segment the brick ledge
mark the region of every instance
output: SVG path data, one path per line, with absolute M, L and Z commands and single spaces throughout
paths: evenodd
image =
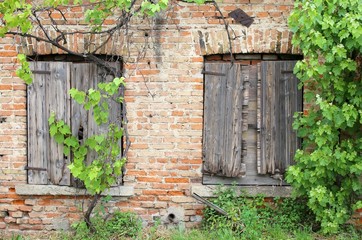
M 42 185 L 21 184 L 15 186 L 15 190 L 16 194 L 21 195 L 59 195 L 68 196 L 87 195 L 91 195 L 83 189 L 72 187 L 64 186 Z M 122 196 L 134 196 L 134 186 L 120 186 L 118 187 L 113 187 L 101 195 Z
M 292 187 L 288 186 L 235 186 L 236 189 L 239 194 L 243 191 L 247 193 L 248 195 L 253 196 L 260 194 L 262 194 L 266 197 L 290 197 L 291 195 Z M 214 193 L 218 186 L 216 185 L 208 185 L 196 184 L 191 187 L 191 192 L 197 194 L 202 197 L 215 197 Z M 229 186 L 225 186 L 223 187 L 227 187 Z

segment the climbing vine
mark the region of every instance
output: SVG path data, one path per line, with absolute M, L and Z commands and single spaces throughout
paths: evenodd
M 304 55 L 304 60 L 297 63 L 295 71 L 304 89 L 305 94 L 306 112 L 297 114 L 294 127 L 303 139 L 302 149 L 297 151 L 296 157 L 296 165 L 289 168 L 287 178 L 293 187 L 296 195 L 307 197 L 310 209 L 315 213 L 324 233 L 333 233 L 338 231 L 339 227 L 348 220 L 355 209 L 362 207 L 362 203 L 358 198 L 362 193 L 361 175 L 362 171 L 362 45 L 362 0 L 297 0 L 293 11 L 289 19 L 290 28 L 294 32 L 293 41 L 294 46 L 300 48 Z
M 95 121 L 97 125 L 107 124 L 108 130 L 106 133 L 98 133 L 80 141 L 77 136 L 74 136 L 71 131 L 71 127 L 62 120 L 55 119 L 55 113 L 52 113 L 48 120 L 50 128 L 49 131 L 51 136 L 60 144 L 64 146 L 64 154 L 67 156 L 72 156 L 72 162 L 68 167 L 75 178 L 79 179 L 85 186 L 89 193 L 95 197 L 85 213 L 84 219 L 88 227 L 92 227 L 90 216 L 100 197 L 103 192 L 111 187 L 115 183 L 122 173 L 122 168 L 127 159 L 122 154 L 121 143 L 123 135 L 123 129 L 115 122 L 109 122 L 109 108 L 106 99 L 113 99 L 121 85 L 124 85 L 124 78 L 114 78 L 114 80 L 108 83 L 98 83 L 98 91 L 91 88 L 86 92 L 71 88 L 70 93 L 71 97 L 86 110 L 93 110 Z M 96 153 L 95 158 L 87 163 L 86 160 L 87 154 L 92 151 Z M 121 104 L 124 98 L 117 98 L 112 100 L 114 100 Z
M 87 226 L 91 228 L 90 216 L 102 193 L 113 185 L 121 174 L 122 167 L 125 163 L 130 142 L 127 132 L 127 124 L 126 103 L 123 98 L 124 94 L 124 80 L 119 69 L 113 67 L 104 60 L 96 55 L 98 50 L 106 46 L 106 44 L 113 40 L 112 36 L 121 32 L 126 36 L 132 37 L 128 30 L 132 18 L 139 17 L 155 16 L 158 12 L 164 10 L 170 5 L 169 0 L 116 0 L 105 0 L 101 1 L 95 0 L 86 1 L 80 0 L 48 0 L 38 1 L 16 0 L 2 0 L 0 4 L 0 37 L 13 37 L 15 43 L 22 39 L 32 39 L 36 41 L 45 43 L 68 54 L 82 58 L 87 61 L 94 63 L 115 77 L 111 82 L 98 84 L 97 89 L 90 89 L 86 91 L 80 91 L 76 89 L 70 90 L 70 95 L 75 101 L 83 106 L 85 110 L 93 110 L 96 125 L 107 125 L 107 131 L 103 133 L 98 133 L 80 141 L 76 136 L 72 135 L 71 128 L 61 119 L 56 119 L 56 113 L 52 114 L 48 120 L 50 128 L 49 133 L 58 143 L 63 145 L 64 154 L 72 156 L 72 163 L 68 166 L 73 176 L 82 181 L 86 188 L 93 198 L 84 215 Z M 101 41 L 91 43 L 93 47 L 80 52 L 75 52 L 67 42 L 68 37 L 76 34 L 85 35 L 100 39 Z M 82 28 L 67 29 L 63 27 L 68 23 L 67 11 L 75 6 L 84 10 L 85 24 L 82 24 Z M 29 85 L 32 81 L 32 74 L 29 67 L 27 56 L 19 53 L 18 58 L 19 68 L 15 73 Z M 108 121 L 109 113 L 113 110 L 108 108 L 107 98 L 122 104 L 122 112 L 121 121 L 115 122 Z M 86 163 L 85 158 L 91 151 L 96 152 L 94 159 Z M 205 0 L 187 0 L 187 2 L 203 3 Z M 114 25 L 105 25 L 105 21 L 112 19 Z M 124 138 L 124 148 L 121 148 L 122 144 L 121 138 Z M 120 92 L 120 97 L 113 99 Z M 146 54 L 138 54 L 142 57 Z

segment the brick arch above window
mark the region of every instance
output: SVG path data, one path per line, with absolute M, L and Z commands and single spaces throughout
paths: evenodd
M 231 35 L 232 53 L 262 53 L 285 54 L 300 54 L 300 50 L 292 45 L 292 33 L 287 28 L 277 29 L 278 28 L 271 29 L 268 27 L 253 26 L 249 28 L 244 27 L 240 28 L 234 28 L 230 33 Z M 231 52 L 227 33 L 225 29 L 208 28 L 193 32 L 193 38 L 196 45 L 196 53 L 200 55 L 227 54 Z
M 60 40 L 60 45 L 63 46 L 72 52 L 79 54 L 90 53 L 106 55 L 116 55 L 120 56 L 125 55 L 125 48 L 123 47 L 125 42 L 125 38 L 121 33 L 116 33 L 108 40 L 106 44 L 102 44 L 108 37 L 108 35 L 90 34 L 75 33 L 73 34 L 65 35 L 65 39 Z M 68 54 L 63 50 L 54 46 L 50 43 L 40 41 L 35 38 L 28 37 L 24 37 L 16 36 L 17 49 L 18 53 L 21 53 L 29 56 L 34 55 L 64 54 Z M 44 33 L 39 30 L 31 33 L 36 37 L 39 37 L 45 39 Z M 53 30 L 47 32 L 49 36 L 55 39 L 60 34 Z

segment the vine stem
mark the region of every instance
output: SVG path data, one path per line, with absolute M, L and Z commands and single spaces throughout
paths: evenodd
M 93 225 L 90 219 L 91 215 L 91 214 L 93 210 L 97 204 L 102 194 L 98 193 L 94 195 L 93 198 L 84 215 L 84 219 L 86 223 L 86 225 L 91 232 L 94 233 L 96 230 Z

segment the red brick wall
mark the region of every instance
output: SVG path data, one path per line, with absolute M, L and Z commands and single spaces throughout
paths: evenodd
M 114 54 L 122 56 L 125 62 L 124 66 L 127 85 L 126 97 L 129 123 L 128 127 L 132 143 L 126 168 L 125 185 L 134 187 L 134 196 L 126 198 L 122 197 L 114 198 L 108 206 L 137 212 L 145 221 L 151 222 L 156 218 L 165 216 L 170 207 L 183 208 L 184 220 L 187 227 L 199 223 L 202 206 L 190 197 L 191 187 L 201 183 L 202 153 L 203 91 L 203 56 L 213 54 L 226 54 L 229 50 L 227 35 L 215 7 L 209 4 L 199 6 L 178 1 L 167 12 L 162 14 L 156 19 L 137 20 L 129 29 L 132 37 L 128 39 L 121 34 L 113 39 L 113 42 L 97 52 L 101 54 Z M 19 230 L 48 230 L 61 228 L 80 217 L 78 208 L 82 202 L 82 197 L 56 196 L 23 196 L 15 193 L 15 185 L 26 184 L 26 117 L 26 87 L 22 81 L 16 77 L 14 71 L 17 67 L 16 56 L 18 51 L 29 55 L 62 53 L 62 51 L 29 39 L 14 39 L 10 37 L 0 39 L 0 123 L 0 179 L 0 228 L 8 231 Z M 224 0 L 220 7 L 224 15 L 239 7 L 256 19 L 249 29 L 227 18 L 237 37 L 232 43 L 234 53 L 297 53 L 290 43 L 291 35 L 287 27 L 287 18 L 293 4 L 292 0 Z M 82 8 L 67 9 L 68 25 L 64 27 L 82 26 Z M 89 36 L 76 35 L 68 40 L 73 51 L 82 52 L 87 48 L 85 39 Z M 139 49 L 146 49 L 145 56 L 139 60 Z M 63 219 L 60 225 L 58 219 Z

